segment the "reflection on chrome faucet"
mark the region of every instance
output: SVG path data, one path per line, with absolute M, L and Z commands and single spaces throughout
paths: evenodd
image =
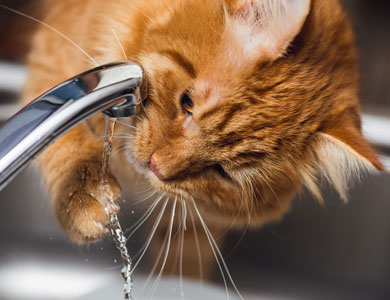
M 15 115 L 0 128 L 0 190 L 36 155 L 51 142 L 75 126 L 99 112 L 103 112 L 112 117 L 127 117 L 135 114 L 137 104 L 141 102 L 143 94 L 141 88 L 144 84 L 142 68 L 136 64 L 128 62 L 120 62 L 106 65 L 85 72 L 59 85 L 36 99 Z

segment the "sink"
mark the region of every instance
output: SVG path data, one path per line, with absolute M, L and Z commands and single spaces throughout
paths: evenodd
M 240 231 L 229 234 L 224 250 L 227 264 L 238 288 L 246 300 L 293 299 L 389 299 L 390 265 L 389 261 L 390 211 L 390 175 L 383 174 L 379 176 L 366 178 L 351 190 L 350 204 L 342 204 L 335 192 L 326 187 L 323 188 L 327 204 L 325 208 L 320 207 L 308 193 L 304 193 L 295 199 L 292 211 L 279 223 L 266 226 L 260 230 L 249 230 L 237 248 L 232 252 L 242 236 Z M 0 194 L 0 300 L 37 299 L 75 299 L 80 300 L 121 299 L 123 281 L 120 275 L 121 261 L 117 250 L 110 239 L 88 246 L 78 246 L 70 243 L 55 220 L 48 199 L 37 170 L 31 165 L 15 178 Z M 217 267 L 214 272 L 211 282 L 183 280 L 181 286 L 179 278 L 162 277 L 153 299 L 228 299 Z M 150 271 L 149 267 L 141 263 L 134 275 L 134 299 L 150 299 L 150 293 L 154 278 L 143 292 L 141 291 Z M 130 245 L 130 253 L 145 241 L 145 233 L 139 232 Z M 123 204 L 124 216 L 131 216 L 129 204 Z M 232 289 L 229 289 L 230 299 L 239 299 Z M 180 296 L 183 289 L 184 297 Z
M 33 299 L 41 300 L 58 299 L 88 300 L 113 299 L 122 299 L 122 293 L 123 283 L 119 274 L 119 270 L 108 269 L 87 261 L 83 264 L 77 263 L 77 259 L 72 259 L 68 256 L 57 255 L 55 259 L 51 258 L 40 257 L 30 252 L 29 254 L 9 262 L 0 268 L 0 299 L 18 299 L 22 300 Z M 193 300 L 210 299 L 226 299 L 226 292 L 220 287 L 215 285 L 175 278 L 162 278 L 157 285 L 157 279 L 153 277 L 149 282 L 148 289 L 141 290 L 147 280 L 145 276 L 137 274 L 134 277 L 134 299 L 150 299 L 151 295 L 156 300 L 189 299 Z M 230 299 L 237 299 L 230 290 Z M 154 283 L 157 289 L 154 295 L 152 292 Z

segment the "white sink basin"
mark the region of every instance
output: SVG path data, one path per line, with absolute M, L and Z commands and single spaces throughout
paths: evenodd
M 13 300 L 28 300 L 32 299 L 47 300 L 55 299 L 68 300 L 100 300 L 122 299 L 123 284 L 118 271 L 108 271 L 93 265 L 88 264 L 82 265 L 74 263 L 59 263 L 55 261 L 42 260 L 31 257 L 28 261 L 10 263 L 0 268 L 0 299 Z M 134 281 L 133 300 L 140 300 L 147 299 L 164 300 L 185 299 L 192 300 L 211 299 L 216 300 L 227 299 L 226 291 L 221 287 L 205 283 L 176 278 L 163 278 L 157 283 L 156 278 L 152 278 L 143 290 L 147 277 L 140 275 L 134 275 Z M 231 300 L 239 299 L 229 290 L 229 296 Z

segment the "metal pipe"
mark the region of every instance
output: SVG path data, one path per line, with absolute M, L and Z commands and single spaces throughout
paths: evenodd
M 0 190 L 5 187 L 22 168 L 51 142 L 85 120 L 100 112 L 104 113 L 112 117 L 128 117 L 134 115 L 136 111 L 136 105 L 142 101 L 144 82 L 142 68 L 136 64 L 128 62 L 119 62 L 101 66 L 83 73 L 70 79 L 48 91 L 26 106 L 3 125 L 0 129 Z

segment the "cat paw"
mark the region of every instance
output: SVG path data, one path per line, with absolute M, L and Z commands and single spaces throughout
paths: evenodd
M 72 241 L 81 244 L 93 242 L 98 240 L 108 234 L 108 227 L 109 221 L 106 209 L 111 213 L 117 213 L 120 207 L 114 202 L 110 201 L 111 199 L 115 201 L 120 198 L 120 188 L 115 178 L 111 175 L 109 179 L 109 184 L 103 192 L 102 187 L 102 169 L 100 164 L 91 163 L 80 167 L 60 183 L 61 188 L 54 199 L 54 207 L 55 213 L 61 225 Z

